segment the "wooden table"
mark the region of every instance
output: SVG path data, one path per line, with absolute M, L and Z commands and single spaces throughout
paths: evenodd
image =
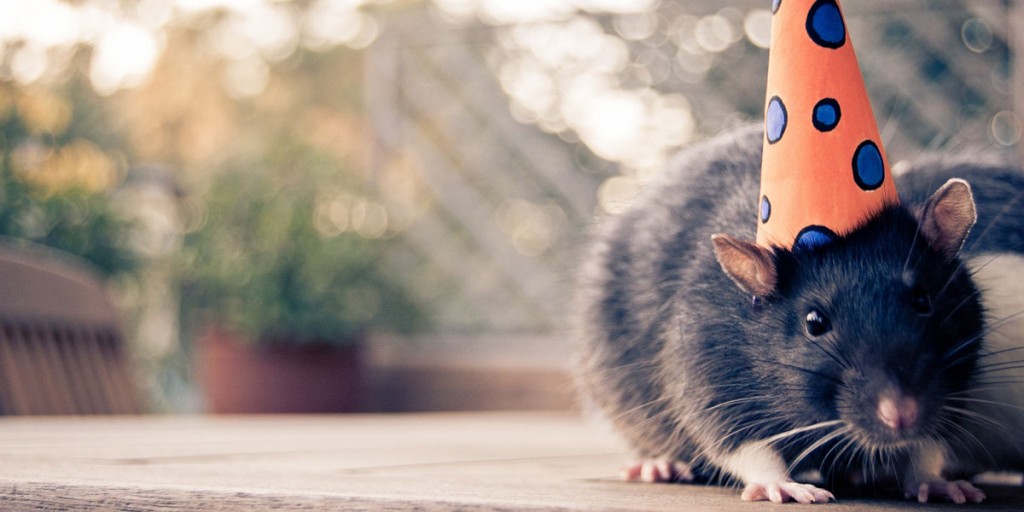
M 0 510 L 409 510 L 548 510 L 775 510 L 776 505 L 741 503 L 736 490 L 694 485 L 660 485 L 618 482 L 615 476 L 624 458 L 622 446 L 611 435 L 567 413 L 464 413 L 446 414 L 256 417 L 0 418 Z M 855 498 L 813 507 L 815 511 L 924 509 L 913 503 Z M 1024 510 L 1024 493 L 1018 488 L 989 488 L 991 500 L 983 505 L 962 507 L 983 510 Z M 946 510 L 953 505 L 935 505 Z

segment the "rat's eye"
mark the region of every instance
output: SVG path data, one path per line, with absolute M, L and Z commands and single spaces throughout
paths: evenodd
M 932 310 L 931 300 L 929 294 L 924 290 L 918 287 L 912 291 L 911 298 L 911 306 L 914 311 L 922 315 L 929 314 Z
M 813 337 L 817 337 L 825 334 L 831 330 L 831 324 L 827 316 L 826 316 L 817 309 L 813 309 L 806 315 L 806 330 L 809 335 Z

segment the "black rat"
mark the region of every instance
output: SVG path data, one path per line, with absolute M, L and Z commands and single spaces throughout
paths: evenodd
M 606 220 L 581 275 L 577 317 L 579 381 L 586 397 L 601 408 L 642 460 L 624 470 L 627 478 L 652 481 L 706 479 L 742 482 L 744 500 L 826 502 L 834 496 L 819 486 L 896 481 L 910 498 L 978 502 L 984 492 L 956 477 L 987 469 L 1024 467 L 1024 329 L 1014 323 L 1024 311 L 1024 174 L 1015 166 L 966 159 L 934 158 L 897 166 L 896 181 L 902 204 L 887 207 L 856 229 L 825 246 L 811 249 L 766 249 L 754 243 L 763 133 L 752 127 L 718 137 L 682 153 L 622 214 Z M 794 482 L 794 476 L 811 471 L 822 475 L 818 485 Z

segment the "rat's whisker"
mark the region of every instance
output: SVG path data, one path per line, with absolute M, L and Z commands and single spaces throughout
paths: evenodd
M 772 436 L 758 441 L 759 444 L 770 445 L 776 444 L 780 441 L 796 435 L 812 431 L 841 426 L 846 423 L 843 419 L 832 420 L 824 421 L 805 426 L 798 427 Z
M 1011 322 L 1021 319 L 1024 315 L 1024 309 L 1015 313 L 1006 316 L 986 326 L 981 332 L 962 341 L 948 351 L 943 357 L 943 369 L 955 366 L 968 358 L 975 357 L 977 354 L 969 353 L 956 359 L 951 361 L 951 358 L 964 349 L 980 342 L 986 336 L 1003 326 Z
M 980 290 L 976 290 L 962 299 L 955 307 L 950 310 L 944 318 L 938 325 L 939 328 L 943 327 L 961 308 L 968 304 L 973 300 L 981 296 Z
M 1003 252 L 994 253 L 983 263 L 976 265 L 971 265 L 969 271 L 971 276 L 973 277 L 979 273 L 989 265 L 1000 258 L 1005 256 L 1010 253 L 1017 252 L 1020 247 L 1024 246 L 1024 240 L 1012 244 L 1006 247 Z
M 967 420 L 971 420 L 978 425 L 987 425 L 1002 431 L 1016 435 L 1024 435 L 1024 430 L 1019 429 L 989 416 L 972 410 L 947 405 L 943 405 L 942 409 L 951 413 L 959 416 Z
M 1012 361 L 1008 361 L 983 365 L 979 365 L 976 371 L 976 374 L 980 375 L 1024 369 L 1024 361 L 1020 360 L 1016 360 Z
M 980 451 L 985 453 L 990 461 L 994 463 L 995 459 L 985 444 L 973 433 L 970 430 L 946 417 L 940 416 L 937 425 L 946 427 L 946 431 L 948 434 L 947 438 L 957 441 L 963 449 L 965 453 L 972 453 L 971 444 L 975 445 Z
M 753 361 L 758 362 L 766 363 L 786 368 L 818 377 L 831 382 L 842 385 L 842 381 L 836 377 L 813 370 L 795 365 L 790 364 L 779 361 L 760 359 L 753 359 Z
M 1024 346 L 1017 346 L 993 351 L 989 351 L 983 350 L 979 351 L 979 359 L 983 359 L 997 356 L 1012 352 L 1024 350 Z
M 1024 411 L 1024 407 L 1006 402 L 1002 402 L 991 400 L 969 397 L 950 397 L 949 400 L 953 401 L 970 403 L 974 403 L 997 406 L 1003 408 L 1007 408 L 1020 411 Z
M 787 473 L 792 473 L 794 469 L 815 451 L 836 439 L 846 434 L 848 432 L 844 427 L 830 432 L 821 437 L 807 447 L 795 457 L 793 459 L 790 463 L 787 469 Z

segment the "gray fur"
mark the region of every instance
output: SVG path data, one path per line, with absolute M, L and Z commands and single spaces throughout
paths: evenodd
M 949 371 L 948 383 L 937 385 L 925 380 L 945 353 L 925 354 L 905 379 L 889 367 L 923 350 L 924 337 L 941 337 L 944 351 L 983 331 L 982 311 L 972 283 L 958 260 L 948 264 L 930 263 L 937 255 L 916 245 L 912 213 L 949 177 L 962 177 L 972 184 L 979 220 L 964 247 L 963 257 L 975 253 L 1024 252 L 1024 173 L 1009 165 L 934 158 L 911 164 L 896 179 L 904 207 L 888 213 L 901 228 L 870 225 L 832 253 L 799 259 L 786 251 L 776 251 L 784 269 L 779 298 L 758 307 L 721 271 L 712 251 L 711 235 L 723 232 L 748 241 L 755 237 L 762 130 L 750 127 L 715 138 L 680 154 L 623 214 L 604 221 L 580 276 L 576 328 L 579 340 L 578 379 L 584 394 L 608 416 L 641 458 L 671 458 L 692 464 L 696 472 L 712 476 L 718 469 L 714 461 L 743 442 L 835 416 L 835 404 L 854 400 L 805 375 L 811 370 L 827 373 L 836 365 L 800 339 L 792 320 L 806 300 L 835 301 L 835 288 L 860 294 L 862 303 L 838 306 L 847 316 L 836 320 L 837 330 L 859 328 L 868 348 L 860 349 L 849 340 L 835 341 L 834 350 L 865 368 L 878 362 L 880 379 L 900 380 L 909 391 L 929 396 L 921 401 L 923 410 L 938 416 L 944 395 L 973 383 L 979 344 L 969 344 L 970 356 Z M 899 300 L 900 288 L 885 289 L 871 285 L 892 270 L 870 267 L 874 257 L 898 265 L 911 255 L 912 279 L 951 275 L 936 304 L 963 332 L 936 334 L 934 325 L 921 327 Z M 885 254 L 861 244 L 900 237 Z M 786 452 L 787 461 L 815 438 L 808 436 Z M 893 324 L 903 342 L 889 343 Z M 859 326 L 856 314 L 875 319 Z M 808 459 L 816 469 L 827 469 L 822 461 Z M 865 436 L 874 436 L 869 424 Z

